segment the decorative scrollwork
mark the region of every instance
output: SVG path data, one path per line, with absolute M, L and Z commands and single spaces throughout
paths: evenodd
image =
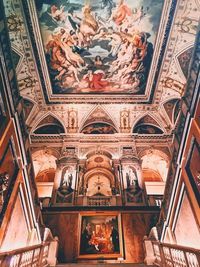
M 7 22 L 9 31 L 13 32 L 17 32 L 21 31 L 22 26 L 23 22 L 16 14 L 12 13 L 11 13 L 7 19 Z

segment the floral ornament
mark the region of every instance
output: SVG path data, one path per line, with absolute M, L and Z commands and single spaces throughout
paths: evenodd
M 15 14 L 12 13 L 12 15 L 11 13 L 9 17 L 8 15 L 7 22 L 9 31 L 13 32 L 17 32 L 21 30 L 22 24 L 23 23 L 21 19 Z

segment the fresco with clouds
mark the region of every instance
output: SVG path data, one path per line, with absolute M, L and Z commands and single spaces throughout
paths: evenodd
M 152 58 L 164 0 L 92 0 L 88 1 L 76 0 L 36 0 L 36 4 L 45 53 L 53 90 L 55 94 L 135 94 L 144 94 Z

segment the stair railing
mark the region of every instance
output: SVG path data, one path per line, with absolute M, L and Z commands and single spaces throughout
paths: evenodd
M 159 266 L 168 267 L 200 267 L 200 250 L 183 246 L 178 246 L 180 245 L 162 243 L 158 241 L 151 241 L 152 243 L 155 258 L 154 263 L 155 264 Z
M 14 250 L 0 253 L 0 266 L 3 267 L 47 267 L 48 265 L 48 261 L 47 261 L 50 243 L 51 242 L 46 242 L 41 244 L 27 247 L 25 248 L 21 248 Z

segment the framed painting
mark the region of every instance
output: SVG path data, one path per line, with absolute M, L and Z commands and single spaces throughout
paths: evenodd
M 193 137 L 190 147 L 187 160 L 186 167 L 186 171 L 188 175 L 190 182 L 196 196 L 199 206 L 200 206 L 200 163 L 199 165 L 200 159 L 200 147 L 196 139 L 196 138 Z
M 122 239 L 121 224 L 121 218 L 119 213 L 109 213 L 94 213 L 90 214 L 86 213 L 80 215 L 79 228 L 79 254 L 78 258 L 97 259 L 111 258 L 114 259 L 123 257 Z

